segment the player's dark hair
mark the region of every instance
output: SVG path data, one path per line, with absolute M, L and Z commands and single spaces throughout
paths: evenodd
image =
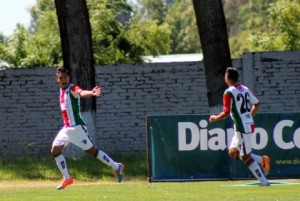
M 239 75 L 238 72 L 237 68 L 232 67 L 228 67 L 226 70 L 227 78 L 234 83 L 238 82 Z
M 70 75 L 70 73 L 68 69 L 63 66 L 59 66 L 56 71 L 56 75 L 60 73 L 65 73 L 69 75 Z

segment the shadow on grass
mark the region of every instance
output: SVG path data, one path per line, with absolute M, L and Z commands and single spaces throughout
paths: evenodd
M 57 180 L 61 179 L 62 177 L 55 163 L 54 158 L 49 156 L 39 157 L 0 157 L 0 180 L 20 180 L 24 179 Z M 105 180 L 109 180 L 114 179 L 113 170 L 98 160 L 94 158 L 88 156 L 84 156 L 79 158 L 67 158 L 67 166 L 71 175 L 75 177 L 79 180 L 88 181 Z M 125 171 L 126 180 L 147 179 L 147 160 L 146 153 L 139 153 L 132 155 L 119 155 L 113 156 L 113 160 L 124 163 L 125 167 Z

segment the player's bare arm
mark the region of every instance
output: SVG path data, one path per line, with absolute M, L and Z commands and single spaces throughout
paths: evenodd
M 99 86 L 95 86 L 92 90 L 85 90 L 81 91 L 80 96 L 83 98 L 85 98 L 93 96 L 100 96 L 101 92 L 101 88 Z
M 254 104 L 251 109 L 251 114 L 253 118 L 256 114 L 256 113 L 260 107 L 262 105 L 259 103 L 255 104 Z
M 221 114 L 215 115 L 211 115 L 209 119 L 210 122 L 213 122 L 222 120 L 227 118 L 228 116 L 228 114 L 224 112 L 219 113 Z

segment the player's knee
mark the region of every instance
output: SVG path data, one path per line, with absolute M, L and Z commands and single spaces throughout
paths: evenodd
M 61 154 L 63 149 L 63 146 L 54 146 L 50 149 L 52 150 L 50 151 L 53 156 L 55 157 Z
M 240 159 L 239 152 L 238 150 L 233 148 L 234 149 L 229 149 L 229 156 L 234 159 Z
M 51 153 L 53 157 L 55 157 L 59 156 L 62 152 L 58 152 L 53 150 L 54 149 L 51 149 Z
M 245 154 L 247 155 L 242 156 L 242 159 L 244 162 L 253 160 L 250 154 Z
M 254 162 L 254 160 L 251 156 L 251 154 L 248 154 L 244 156 L 243 155 L 242 159 L 244 163 L 248 166 L 252 163 Z
M 96 157 L 97 157 L 98 151 L 98 150 L 93 147 L 87 150 L 85 150 L 86 153 L 91 156 Z

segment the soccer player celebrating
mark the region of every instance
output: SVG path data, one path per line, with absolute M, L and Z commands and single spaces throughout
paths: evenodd
M 238 73 L 237 69 L 232 67 L 227 67 L 225 75 L 225 81 L 228 86 L 224 93 L 223 98 L 223 110 L 220 114 L 216 115 L 211 115 L 209 119 L 210 122 L 218 121 L 227 118 L 230 114 L 234 123 L 234 127 L 235 133 L 233 137 L 232 141 L 230 145 L 229 152 L 230 157 L 237 159 L 241 159 L 245 164 L 250 169 L 252 173 L 260 182 L 262 186 L 268 186 L 269 183 L 264 175 L 265 174 L 266 176 L 270 169 L 270 160 L 268 156 L 260 156 L 250 153 L 252 152 L 251 139 L 251 134 L 254 132 L 255 126 L 253 118 L 257 111 L 261 107 L 259 101 L 246 86 L 238 83 Z M 260 164 L 264 171 L 263 175 L 262 171 L 258 164 Z
M 93 145 L 88 135 L 87 127 L 83 120 L 81 116 L 80 109 L 80 98 L 85 98 L 95 96 L 100 96 L 101 92 L 101 88 L 98 85 L 91 90 L 82 90 L 79 86 L 73 85 L 70 81 L 70 72 L 64 67 L 62 66 L 57 68 L 56 75 L 56 80 L 60 87 L 60 103 L 61 111 L 64 122 L 64 127 L 59 131 L 54 140 L 52 144 L 51 152 L 55 159 L 57 165 L 59 169 L 63 176 L 63 183 L 56 188 L 59 190 L 63 189 L 67 186 L 73 184 L 73 179 L 70 175 L 67 168 L 66 161 L 62 153 L 64 147 L 70 143 L 72 143 L 82 149 L 88 154 L 98 159 L 107 165 L 113 167 L 115 174 L 118 178 L 118 182 L 121 182 L 123 178 L 123 172 L 124 166 L 122 163 L 118 163 L 114 161 L 104 152 L 93 147 Z

